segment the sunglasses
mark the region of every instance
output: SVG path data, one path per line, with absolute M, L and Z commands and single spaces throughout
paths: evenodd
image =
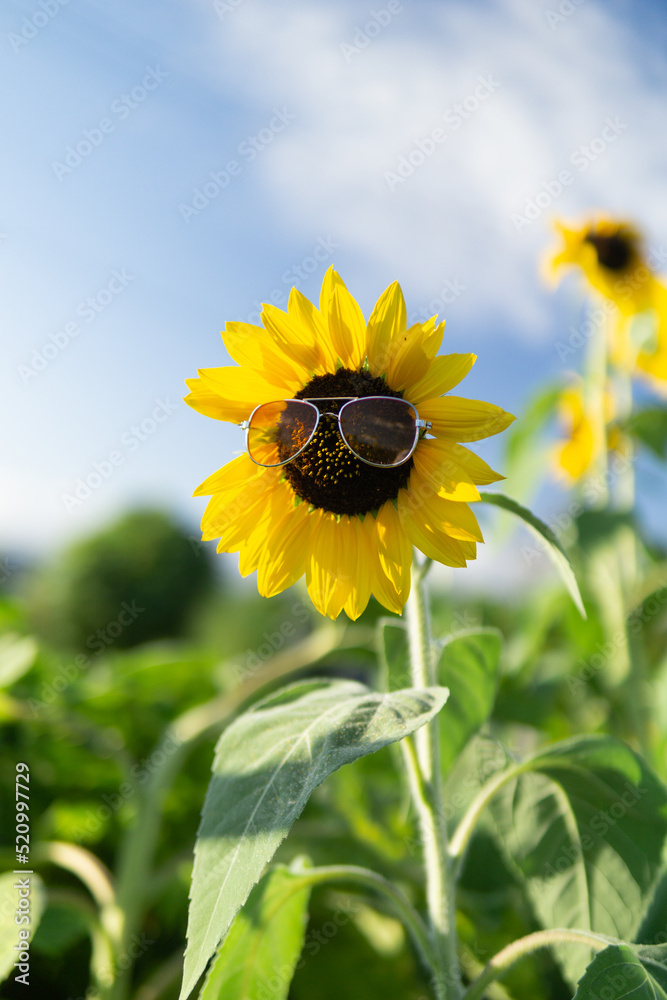
M 261 404 L 254 409 L 248 419 L 238 425 L 246 431 L 246 446 L 250 459 L 259 466 L 274 467 L 285 465 L 299 456 L 314 438 L 321 420 L 329 418 L 336 420 L 341 438 L 349 450 L 364 463 L 380 468 L 393 468 L 406 462 L 412 455 L 420 438 L 430 429 L 431 423 L 420 419 L 414 405 L 399 397 L 369 396 L 365 397 L 315 397 L 304 399 L 280 400 Z M 322 412 L 315 403 L 344 402 L 337 412 Z

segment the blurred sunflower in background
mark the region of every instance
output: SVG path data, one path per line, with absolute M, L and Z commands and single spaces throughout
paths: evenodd
M 245 576 L 257 570 L 260 595 L 275 596 L 305 575 L 310 598 L 319 612 L 335 619 L 342 609 L 355 620 L 367 606 L 371 593 L 389 610 L 400 613 L 409 595 L 413 544 L 427 556 L 448 566 L 461 567 L 476 556 L 476 543 L 484 539 L 468 502 L 480 499 L 477 487 L 503 478 L 463 444 L 499 433 L 515 418 L 491 403 L 445 395 L 467 375 L 476 359 L 474 354 L 438 355 L 445 327 L 433 319 L 407 328 L 405 301 L 396 281 L 379 298 L 368 322 L 338 274 L 330 268 L 323 281 L 318 309 L 293 287 L 286 311 L 264 304 L 260 326 L 230 321 L 223 332 L 225 346 L 238 367 L 203 369 L 188 384 L 187 404 L 209 417 L 240 424 L 246 429 L 248 453 L 239 456 L 203 482 L 194 495 L 212 495 L 202 520 L 203 540 L 219 538 L 218 552 L 239 552 L 239 570 Z
M 559 280 L 565 268 L 574 267 L 580 270 L 589 285 L 611 305 L 609 316 L 609 348 L 611 361 L 620 369 L 643 378 L 658 392 L 667 393 L 667 287 L 654 273 L 644 249 L 640 232 L 630 223 L 597 213 L 578 225 L 555 220 L 554 226 L 560 237 L 560 246 L 550 254 L 546 262 L 546 274 L 552 280 Z
M 625 439 L 613 421 L 616 415 L 614 401 L 610 390 L 604 393 L 601 400 L 602 410 L 601 419 L 597 419 L 593 404 L 586 397 L 584 384 L 580 381 L 563 389 L 558 398 L 558 416 L 566 437 L 557 443 L 553 456 L 557 471 L 564 474 L 571 484 L 583 477 L 594 468 L 602 451 L 624 451 Z

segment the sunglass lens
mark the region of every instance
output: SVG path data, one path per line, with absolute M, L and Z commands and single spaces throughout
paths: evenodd
M 297 400 L 281 400 L 260 405 L 252 415 L 248 429 L 248 451 L 250 456 L 257 464 L 270 467 L 280 465 L 294 458 L 306 445 L 314 433 L 317 423 L 318 411 L 312 404 Z
M 408 402 L 399 398 L 385 397 L 371 397 L 355 400 L 344 406 L 340 414 L 341 433 L 348 446 L 358 457 L 374 465 L 391 467 L 402 464 L 409 458 L 413 450 L 417 435 L 415 411 Z

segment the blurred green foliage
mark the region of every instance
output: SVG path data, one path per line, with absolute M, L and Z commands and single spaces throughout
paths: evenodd
M 41 594 L 0 599 L 0 719 L 4 749 L 0 763 L 3 815 L 12 816 L 15 762 L 30 763 L 31 851 L 47 889 L 47 910 L 32 945 L 31 988 L 36 996 L 67 1000 L 86 996 L 95 904 L 82 881 L 39 852 L 38 844 L 64 840 L 90 852 L 117 877 L 120 859 L 153 779 L 165 773 L 157 744 L 191 713 L 216 709 L 218 720 L 189 745 L 155 804 L 156 841 L 137 936 L 151 943 L 137 953 L 129 991 L 133 1000 L 176 1000 L 181 972 L 193 847 L 209 776 L 215 741 L 226 719 L 289 678 L 304 676 L 352 677 L 378 688 L 383 682 L 374 651 L 374 629 L 385 611 L 373 602 L 357 624 L 324 622 L 312 609 L 300 584 L 269 602 L 258 597 L 253 586 L 214 586 L 208 555 L 164 516 L 141 512 L 71 549 L 57 567 L 38 571 Z M 454 826 L 482 783 L 516 756 L 579 733 L 611 733 L 641 748 L 663 779 L 667 776 L 667 569 L 662 552 L 647 542 L 638 542 L 646 568 L 642 588 L 628 595 L 622 614 L 645 654 L 642 698 L 638 698 L 637 679 L 610 672 L 609 630 L 594 566 L 619 544 L 628 519 L 589 515 L 572 519 L 569 538 L 589 619 L 583 620 L 545 558 L 541 583 L 510 599 L 472 597 L 432 587 L 433 632 L 436 638 L 452 638 L 484 625 L 498 628 L 505 638 L 500 685 L 492 715 L 447 776 L 448 818 Z M 284 864 L 307 852 L 315 865 L 343 863 L 369 866 L 401 886 L 417 908 L 424 908 L 419 839 L 397 747 L 392 746 L 339 770 L 318 788 L 275 857 Z M 357 889 L 318 888 L 313 892 L 304 950 L 289 994 L 293 999 L 380 995 L 389 1000 L 428 998 L 430 989 L 415 952 L 389 909 Z M 516 873 L 506 864 L 492 819 L 486 818 L 473 837 L 461 880 L 458 921 L 467 975 L 472 977 L 506 942 L 540 928 Z M 566 1000 L 572 995 L 551 955 L 545 950 L 514 967 L 503 981 L 508 996 Z M 114 641 L 92 649 L 87 638 L 116 619 L 123 600 L 147 607 Z M 662 893 L 650 915 L 651 941 L 667 926 L 667 893 Z M 5 872 L 14 866 L 12 824 L 4 824 L 1 854 Z M 7 980 L 0 995 L 6 1000 L 25 996 L 21 986 Z M 643 705 L 643 735 L 637 728 L 636 703 Z
M 192 612 L 213 585 L 213 568 L 208 552 L 196 538 L 187 535 L 164 511 L 139 510 L 130 513 L 95 535 L 72 545 L 32 580 L 28 599 L 29 613 L 37 633 L 56 645 L 95 650 L 112 644 L 117 648 L 131 647 L 148 641 L 182 635 Z

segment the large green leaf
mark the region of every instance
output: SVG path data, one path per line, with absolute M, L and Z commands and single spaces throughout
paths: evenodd
M 313 789 L 337 768 L 413 733 L 438 712 L 447 698 L 446 689 L 403 690 L 380 695 L 353 681 L 317 681 L 295 684 L 262 701 L 232 723 L 219 739 L 196 845 L 181 999 L 189 995 L 262 871 L 304 807 Z
M 667 1000 L 667 949 L 666 945 L 644 946 L 621 944 L 611 946 L 598 953 L 586 970 L 578 985 L 574 1000 L 626 1000 L 630 997 L 634 1000 Z
M 523 772 L 505 784 L 490 805 L 508 855 L 518 868 L 537 919 L 545 928 L 566 927 L 592 931 L 616 939 L 633 939 L 646 910 L 660 869 L 661 856 L 667 833 L 667 790 L 645 763 L 628 747 L 609 736 L 577 737 L 546 749 L 522 765 Z M 574 986 L 591 957 L 589 948 L 567 944 L 555 950 L 570 983 Z
M 449 640 L 443 646 L 438 660 L 436 677 L 440 684 L 449 689 L 450 694 L 441 716 L 441 758 L 443 773 L 448 773 L 461 752 L 472 737 L 488 718 L 492 710 L 497 690 L 502 639 L 499 631 L 489 628 L 469 631 Z
M 238 913 L 211 967 L 199 1000 L 245 1000 L 257 997 L 269 997 L 273 1000 L 286 1000 L 291 980 L 302 948 L 305 934 L 310 887 L 304 877 L 293 874 L 283 865 L 269 869 L 252 891 L 245 905 Z
M 23 969 L 14 968 L 20 954 L 15 947 L 30 941 L 39 924 L 45 903 L 45 895 L 42 881 L 36 874 L 28 875 L 9 872 L 0 875 L 0 982 L 4 981 L 13 970 L 16 976 L 23 974 Z M 23 900 L 29 902 L 29 910 L 19 903 L 23 892 Z M 21 924 L 15 923 L 17 911 L 21 913 Z M 27 938 L 19 935 L 19 931 L 27 933 Z M 26 913 L 28 917 L 28 922 L 23 921 Z M 28 880 L 29 886 L 21 886 Z M 27 888 L 28 895 L 24 895 Z
M 580 592 L 572 566 L 563 546 L 552 530 L 529 510 L 505 495 L 500 493 L 481 492 L 480 497 L 483 502 L 494 505 L 515 515 L 523 521 L 531 532 L 539 541 L 541 549 L 546 553 L 558 570 L 572 598 L 582 617 L 587 618 Z

